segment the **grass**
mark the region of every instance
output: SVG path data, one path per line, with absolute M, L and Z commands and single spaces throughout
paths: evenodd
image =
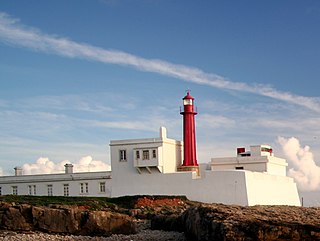
M 124 209 L 133 209 L 136 202 L 139 198 L 145 197 L 154 199 L 175 198 L 179 198 L 183 200 L 187 200 L 185 196 L 124 196 L 115 198 L 99 197 L 76 197 L 54 196 L 34 196 L 24 195 L 26 196 L 20 195 L 6 195 L 4 196 L 0 196 L 0 201 L 4 202 L 20 204 L 27 204 L 37 206 L 47 206 L 51 204 L 64 205 L 69 205 L 86 206 L 91 209 L 98 210 L 105 208 L 113 208 L 117 206 Z
M 5 202 L 20 204 L 29 204 L 35 206 L 48 206 L 49 204 L 66 205 L 88 206 L 91 209 L 101 209 L 109 206 L 107 200 L 107 198 L 103 197 L 75 197 L 53 196 L 31 196 L 25 195 L 27 196 L 19 195 L 5 195 L 7 196 L 2 196 L 0 197 L 0 201 Z

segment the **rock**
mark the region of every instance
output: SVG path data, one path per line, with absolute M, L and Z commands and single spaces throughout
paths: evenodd
M 27 215 L 28 211 L 24 209 L 23 213 L 19 208 L 15 207 L 8 207 L 3 210 L 2 210 L 0 215 L 1 221 L 1 227 L 6 229 L 15 230 L 32 230 L 33 228 L 31 224 L 26 221 L 31 219 L 29 217 L 25 218 L 23 214 Z
M 94 235 L 101 235 L 122 234 L 129 234 L 136 233 L 136 225 L 133 221 L 129 216 L 123 214 L 115 213 L 104 211 L 93 211 L 88 213 L 88 218 L 85 224 L 83 225 L 81 234 Z
M 174 231 L 183 232 L 184 230 L 183 224 L 182 224 L 180 216 L 175 214 L 171 214 L 173 215 L 155 215 L 155 216 L 151 218 L 151 229 L 155 229 L 167 231 Z
M 55 208 L 41 207 L 37 207 L 33 206 L 32 209 L 33 225 L 36 229 L 49 232 L 58 233 L 68 233 L 73 234 L 79 232 L 81 227 L 80 224 L 82 215 L 80 211 L 76 208 L 72 208 L 72 207 L 60 209 Z
M 0 203 L 0 229 L 15 230 L 27 231 L 30 230 L 37 230 L 52 233 L 77 234 L 86 235 L 94 235 L 109 236 L 112 234 L 131 234 L 136 233 L 136 224 L 131 217 L 127 215 L 108 211 L 90 211 L 74 206 L 58 205 L 50 207 L 42 206 L 34 206 L 22 204 L 13 206 L 7 203 Z
M 306 240 L 320 240 L 320 208 L 311 208 L 284 206 L 260 206 L 246 207 L 233 205 L 213 204 L 202 204 L 185 200 L 151 197 L 132 197 L 132 200 L 137 200 L 136 205 L 128 205 L 117 208 L 116 204 L 111 208 L 107 205 L 103 205 L 103 209 L 92 211 L 89 206 L 63 205 L 35 206 L 23 204 L 0 202 L 0 229 L 24 231 L 44 231 L 49 233 L 75 235 L 79 235 L 83 238 L 87 235 L 110 236 L 111 240 L 184 240 L 184 232 L 189 240 L 209 240 L 222 241 L 237 240 L 241 241 Z M 150 222 L 152 229 L 165 230 L 169 232 L 150 230 Z M 153 235 L 151 239 L 145 239 L 147 234 Z M 125 201 L 130 202 L 130 198 L 126 197 Z M 49 236 L 43 239 L 34 240 L 48 240 Z M 70 236 L 70 240 L 74 240 L 74 236 Z M 103 237 L 95 237 L 96 241 Z M 134 234 L 127 236 L 122 234 Z M 123 213 L 132 214 L 130 216 Z
M 308 208 L 284 206 L 258 206 L 250 207 L 230 206 L 219 204 L 212 205 L 202 205 L 188 209 L 181 217 L 187 237 L 191 240 L 222 240 L 226 241 L 231 240 L 265 240 L 269 241 L 276 240 L 320 240 L 320 208 Z

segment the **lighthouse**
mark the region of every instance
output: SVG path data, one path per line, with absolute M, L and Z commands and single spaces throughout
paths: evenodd
M 183 164 L 178 169 L 178 171 L 197 171 L 199 174 L 199 170 L 196 155 L 196 147 L 195 124 L 195 115 L 198 113 L 195 111 L 194 104 L 194 99 L 190 94 L 190 90 L 189 92 L 188 90 L 186 95 L 183 99 L 183 110 L 180 111 L 180 113 L 183 117 L 183 129 L 184 151 L 184 155 Z

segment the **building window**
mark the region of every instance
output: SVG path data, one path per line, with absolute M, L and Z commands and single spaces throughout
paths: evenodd
M 137 150 L 136 153 L 136 159 L 140 159 L 140 151 Z
M 152 150 L 152 158 L 156 158 L 156 150 Z
M 245 168 L 242 166 L 238 166 L 240 167 L 235 167 L 236 170 L 243 170 Z
M 12 186 L 12 194 L 14 195 L 18 195 L 18 187 L 16 186 Z
M 106 191 L 106 189 L 105 182 L 100 182 L 100 191 L 101 193 L 105 193 Z
M 31 195 L 36 195 L 36 185 L 28 185 L 28 194 Z
M 88 193 L 89 192 L 88 183 L 80 183 L 80 192 L 81 194 L 86 193 Z
M 0 195 L 2 195 L 2 187 L 0 185 Z
M 150 159 L 149 156 L 149 150 L 143 150 L 143 160 L 149 160 Z
M 49 185 L 47 185 L 48 196 L 53 196 L 53 187 L 50 183 Z
M 64 189 L 64 196 L 69 196 L 69 184 L 65 184 L 63 185 Z
M 120 161 L 127 161 L 126 156 L 126 150 L 120 150 Z

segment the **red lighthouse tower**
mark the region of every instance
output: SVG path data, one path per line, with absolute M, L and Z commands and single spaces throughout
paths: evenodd
M 184 158 L 182 166 L 177 169 L 180 171 L 197 171 L 198 173 L 198 165 L 196 155 L 196 147 L 195 124 L 195 116 L 197 113 L 194 108 L 194 98 L 191 96 L 189 90 L 186 95 L 183 99 L 183 111 L 180 112 L 181 115 L 183 115 L 183 126 L 184 148 Z

